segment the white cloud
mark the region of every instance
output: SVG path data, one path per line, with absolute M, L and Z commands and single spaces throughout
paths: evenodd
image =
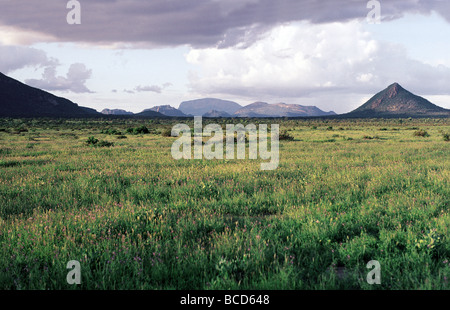
M 124 88 L 124 92 L 131 94 L 143 92 L 151 92 L 159 94 L 161 94 L 163 90 L 167 88 L 168 87 L 172 86 L 172 83 L 167 82 L 166 84 L 165 82 L 162 86 L 156 85 L 152 85 L 140 86 L 142 85 L 136 86 L 133 90 L 125 89 Z
M 51 58 L 50 59 L 44 51 L 38 49 L 20 46 L 9 46 L 0 44 L 0 71 L 6 74 L 14 71 L 20 69 L 28 67 L 32 67 L 36 68 L 48 66 L 54 66 L 58 65 L 58 60 Z
M 383 89 L 393 82 L 398 82 L 411 91 L 420 94 L 450 94 L 450 68 L 443 66 L 437 67 L 408 58 L 407 51 L 403 46 L 374 40 L 369 32 L 363 30 L 362 24 L 356 20 L 345 23 L 312 24 L 306 23 L 285 24 L 274 28 L 261 39 L 246 48 L 206 49 L 192 49 L 186 57 L 188 62 L 197 66 L 198 70 L 190 73 L 190 86 L 192 91 L 200 94 L 236 96 L 270 101 L 285 98 L 298 99 L 299 103 L 313 95 L 324 100 L 327 94 L 331 98 L 345 92 L 367 96 Z M 339 110 L 339 107 L 325 104 L 325 108 Z M 428 82 L 432 79 L 433 83 L 423 83 L 424 77 Z M 324 103 L 315 102 L 319 106 Z
M 140 92 L 150 92 L 161 93 L 163 88 L 157 85 L 152 85 L 150 86 L 137 86 L 135 89 L 135 91 Z
M 68 91 L 76 93 L 92 93 L 85 85 L 86 81 L 90 78 L 92 74 L 92 70 L 86 68 L 85 64 L 76 63 L 71 65 L 67 73 L 66 77 L 62 76 L 56 76 L 56 66 L 50 66 L 45 69 L 41 79 L 31 79 L 25 80 L 25 83 L 31 86 L 38 88 L 44 89 L 50 91 Z

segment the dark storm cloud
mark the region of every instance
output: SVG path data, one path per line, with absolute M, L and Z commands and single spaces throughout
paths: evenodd
M 69 25 L 66 21 L 66 16 L 69 11 L 66 7 L 67 0 L 50 0 L 30 2 L 29 0 L 0 0 L 0 24 L 36 31 L 50 35 L 61 41 L 104 43 L 122 42 L 127 43 L 144 43 L 155 46 L 173 46 L 187 44 L 196 47 L 214 46 L 225 47 L 241 44 L 253 40 L 266 30 L 279 23 L 304 20 L 314 23 L 321 23 L 354 19 L 364 19 L 368 12 L 366 0 L 303 0 L 194 0 L 157 0 L 145 1 L 139 0 L 117 1 L 95 0 L 78 0 L 81 4 L 81 25 Z M 397 18 L 407 13 L 429 14 L 433 9 L 450 21 L 450 5 L 448 1 L 432 0 L 381 0 L 383 18 L 387 20 Z

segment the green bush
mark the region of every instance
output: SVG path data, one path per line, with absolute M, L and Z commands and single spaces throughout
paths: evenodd
M 96 139 L 96 138 L 92 136 L 87 139 L 86 144 L 90 146 L 101 147 L 110 147 L 115 145 L 113 144 L 115 143 L 102 140 Z
M 167 128 L 165 129 L 161 132 L 161 135 L 164 137 L 171 137 L 172 135 L 171 129 L 169 128 Z
M 86 140 L 86 144 L 89 145 L 96 145 L 99 141 L 99 140 L 92 136 L 90 137 Z
M 283 130 L 279 135 L 279 140 L 282 141 L 290 141 L 294 140 L 294 137 L 289 134 L 287 130 Z
M 443 137 L 444 141 L 448 142 L 449 140 L 450 142 L 450 134 L 448 133 L 443 133 Z
M 122 132 L 118 131 L 119 130 L 108 128 L 110 129 L 104 129 L 100 132 L 103 134 L 114 135 L 122 135 Z
M 422 130 L 418 130 L 414 132 L 414 136 L 423 137 L 427 137 L 431 136 L 426 132 L 428 131 Z
M 143 134 L 149 134 L 150 132 L 148 128 L 146 126 L 142 125 L 142 126 L 134 128 L 128 128 L 126 132 L 134 135 Z
M 96 146 L 101 147 L 110 147 L 114 146 L 114 143 L 113 142 L 109 142 L 104 140 L 102 140 L 98 142 Z

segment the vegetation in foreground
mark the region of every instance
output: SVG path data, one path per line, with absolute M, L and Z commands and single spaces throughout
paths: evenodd
M 177 121 L 116 119 L 89 120 L 37 119 L 0 119 L 0 288 L 5 289 L 422 289 L 448 289 L 450 273 L 449 210 L 450 200 L 449 171 L 450 163 L 448 135 L 450 128 L 449 119 L 333 120 L 307 120 L 221 119 L 208 121 L 220 123 L 279 123 L 281 131 L 289 138 L 280 141 L 280 165 L 276 171 L 260 171 L 259 160 L 173 160 L 169 149 L 176 138 L 168 137 L 167 132 Z M 81 264 L 81 286 L 67 284 L 67 262 L 77 259 Z M 369 285 L 366 280 L 369 260 L 378 260 L 381 265 L 381 285 Z

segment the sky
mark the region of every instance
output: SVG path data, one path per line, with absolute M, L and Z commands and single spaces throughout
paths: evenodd
M 259 101 L 317 106 L 322 110 L 346 113 L 365 103 L 368 99 L 394 82 L 442 107 L 450 108 L 450 1 L 444 0 L 276 0 L 123 0 L 70 0 L 0 0 L 0 72 L 27 84 L 66 98 L 80 105 L 101 111 L 106 108 L 139 112 L 150 107 L 167 104 L 177 108 L 182 101 L 209 97 L 232 100 L 244 105 Z

